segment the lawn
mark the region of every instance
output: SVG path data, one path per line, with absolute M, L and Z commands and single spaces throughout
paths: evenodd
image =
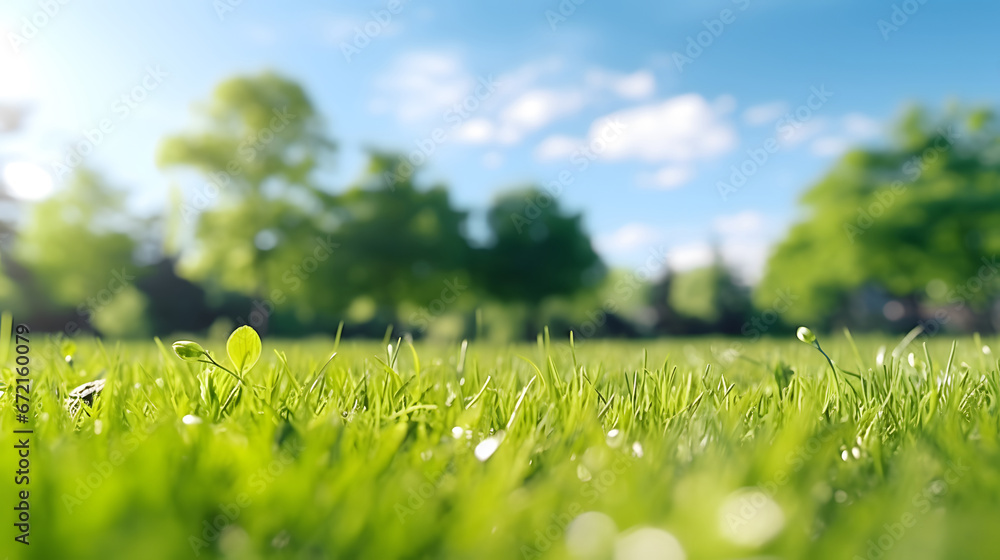
M 19 502 L 18 492 L 29 489 L 30 545 L 14 542 L 18 512 L 4 506 L 2 558 L 299 558 L 390 559 L 394 558 L 787 559 L 996 558 L 1000 543 L 1000 448 L 998 442 L 1000 387 L 994 339 L 921 337 L 894 351 L 900 338 L 822 336 L 823 349 L 837 365 L 836 374 L 821 353 L 791 336 L 757 341 L 715 338 L 623 342 L 540 339 L 538 344 L 411 345 L 393 338 L 390 345 L 321 339 L 294 341 L 264 339 L 261 360 L 244 372 L 229 362 L 225 340 L 200 341 L 222 368 L 180 359 L 170 347 L 173 340 L 125 343 L 81 339 L 70 345 L 30 334 L 30 484 L 14 485 L 20 424 L 15 422 L 15 370 L 4 369 L 0 411 L 0 492 L 4 504 Z M 65 400 L 72 389 L 99 378 L 107 384 L 92 400 Z M 15 368 L 13 345 L 6 363 Z

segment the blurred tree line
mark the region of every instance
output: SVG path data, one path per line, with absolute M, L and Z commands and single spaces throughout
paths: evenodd
M 273 334 L 293 336 L 334 331 L 343 320 L 347 334 L 381 337 L 390 326 L 418 337 L 456 338 L 476 335 L 501 340 L 532 338 L 546 324 L 559 336 L 573 329 L 578 337 L 721 333 L 755 336 L 777 333 L 794 321 L 827 326 L 908 327 L 943 307 L 950 312 L 938 326 L 992 328 L 985 311 L 995 300 L 997 278 L 986 279 L 961 300 L 961 314 L 949 299 L 954 287 L 976 276 L 1000 243 L 997 182 L 998 138 L 989 112 L 950 113 L 938 124 L 917 110 L 906 115 L 891 149 L 850 152 L 803 200 L 814 212 L 778 247 L 754 295 L 717 258 L 708 268 L 672 274 L 663 261 L 645 271 L 608 270 L 595 252 L 579 215 L 568 212 L 544 189 L 530 186 L 501 193 L 487 210 L 488 241 L 474 244 L 466 233 L 467 213 L 453 207 L 445 184 L 421 185 L 418 171 L 403 155 L 372 152 L 365 172 L 346 188 L 335 189 L 321 178 L 337 152 L 323 119 L 299 84 L 272 73 L 227 79 L 197 111 L 197 126 L 162 140 L 157 163 L 189 187 L 172 187 L 169 208 L 160 215 L 142 218 L 131 215 L 124 191 L 90 169 L 80 168 L 55 196 L 31 205 L 0 197 L 0 204 L 17 208 L 0 214 L 0 303 L 43 331 L 129 336 L 227 330 L 242 323 Z
M 1000 139 L 996 118 L 991 110 L 963 108 L 955 104 L 936 117 L 917 107 L 907 111 L 895 126 L 887 148 L 849 151 L 802 199 L 809 213 L 774 251 L 757 292 L 757 305 L 765 305 L 767 296 L 780 288 L 790 290 L 799 298 L 786 314 L 787 320 L 831 328 L 842 325 L 865 329 L 905 330 L 919 326 L 931 334 L 944 330 L 993 332 L 1000 327 Z

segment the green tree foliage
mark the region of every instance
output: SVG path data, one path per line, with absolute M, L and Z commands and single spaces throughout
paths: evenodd
M 551 296 L 568 296 L 586 288 L 596 287 L 607 272 L 583 228 L 582 215 L 564 213 L 555 199 L 537 188 L 528 188 L 507 193 L 499 197 L 488 210 L 487 219 L 493 242 L 479 253 L 476 267 L 478 282 L 489 295 L 506 302 L 521 302 L 536 309 L 543 300 Z
M 425 190 L 414 185 L 414 177 L 403 158 L 385 154 L 373 154 L 366 172 L 357 183 L 341 194 L 326 196 L 324 201 L 328 211 L 323 225 L 325 237 L 337 243 L 330 263 L 321 264 L 310 298 L 321 308 L 339 310 L 352 303 L 360 305 L 358 320 L 367 320 L 374 312 L 392 320 L 403 303 L 425 306 L 445 292 L 459 296 L 469 289 L 468 276 L 469 248 L 464 232 L 466 213 L 453 209 L 446 186 L 436 184 Z
M 30 271 L 48 301 L 56 305 L 74 308 L 84 305 L 93 310 L 106 302 L 98 301 L 99 293 L 117 294 L 131 286 L 131 280 L 140 272 L 133 264 L 138 224 L 126 212 L 123 192 L 109 185 L 97 173 L 81 168 L 66 186 L 53 196 L 32 206 L 16 240 L 15 259 Z
M 856 150 L 846 154 L 828 174 L 801 199 L 809 210 L 808 219 L 792 228 L 771 259 L 756 296 L 765 299 L 779 289 L 789 289 L 801 297 L 787 314 L 789 320 L 815 322 L 831 317 L 854 290 L 866 285 L 879 286 L 892 295 L 927 299 L 927 286 L 933 283 L 946 289 L 930 291 L 937 299 L 979 304 L 995 295 L 998 276 L 993 259 L 1000 253 L 1000 135 L 992 114 L 982 110 L 973 111 L 952 109 L 936 120 L 920 109 L 907 112 L 897 125 L 891 146 L 879 149 Z M 993 267 L 992 273 L 980 289 L 962 290 L 970 281 Z
M 194 280 L 216 282 L 220 288 L 265 298 L 281 287 L 285 272 L 310 254 L 316 232 L 315 222 L 320 214 L 320 193 L 314 181 L 316 173 L 332 155 L 334 144 L 324 136 L 325 124 L 302 88 L 297 83 L 272 73 L 232 78 L 218 85 L 208 103 L 199 110 L 200 128 L 165 139 L 160 148 L 158 162 L 162 167 L 187 167 L 198 171 L 205 180 L 195 190 L 191 199 L 180 207 L 185 223 L 197 222 L 194 246 L 184 253 L 181 267 Z M 297 294 L 289 291 L 285 296 L 295 300 Z
M 686 318 L 696 320 L 709 330 L 720 332 L 739 332 L 739 328 L 752 309 L 749 291 L 746 287 L 739 284 L 717 255 L 715 262 L 709 266 L 677 274 L 671 281 L 668 298 L 670 306 L 675 312 Z

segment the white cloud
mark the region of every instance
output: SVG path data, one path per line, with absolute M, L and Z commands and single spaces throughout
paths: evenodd
M 536 148 L 534 152 L 536 159 L 543 161 L 550 161 L 568 157 L 582 145 L 584 141 L 577 138 L 564 135 L 553 135 L 542 141 Z
M 612 86 L 613 90 L 622 97 L 628 99 L 638 99 L 651 96 L 655 90 L 655 79 L 650 71 L 641 70 L 618 79 Z
M 823 136 L 813 141 L 810 146 L 810 149 L 813 154 L 822 157 L 833 157 L 838 156 L 846 152 L 850 146 L 850 142 L 845 138 L 838 136 Z
M 607 143 L 603 156 L 610 160 L 637 159 L 652 162 L 672 161 L 677 162 L 688 162 L 720 155 L 736 146 L 736 132 L 730 123 L 722 119 L 714 108 L 702 96 L 695 94 L 685 94 L 658 103 L 645 105 L 613 113 L 594 122 L 590 129 L 590 139 L 596 139 L 605 131 L 608 122 L 619 122 L 624 130 L 615 141 Z
M 517 98 L 500 113 L 497 138 L 501 143 L 510 144 L 517 143 L 527 134 L 541 128 L 559 118 L 574 114 L 584 106 L 584 95 L 579 91 L 567 90 L 535 89 L 527 92 Z
M 35 99 L 39 93 L 33 68 L 29 61 L 27 56 L 19 56 L 6 48 L 1 48 L 0 54 L 0 100 L 6 101 L 21 102 Z M 3 33 L 2 37 L 7 37 L 7 33 Z M 0 33 L 5 31 L 0 27 Z
M 666 264 L 672 271 L 681 272 L 708 266 L 713 263 L 717 251 L 725 264 L 743 281 L 752 284 L 761 279 L 774 239 L 776 230 L 765 215 L 755 210 L 745 210 L 737 213 L 718 216 L 711 222 L 709 230 L 698 233 L 689 229 L 664 228 L 660 226 L 636 222 L 627 224 L 610 233 L 596 236 L 594 244 L 608 262 L 620 264 L 629 263 L 636 265 L 646 258 L 647 249 L 659 250 L 666 244 Z
M 539 83 L 557 74 L 563 66 L 559 58 L 551 57 L 524 65 L 510 72 L 501 74 L 496 81 L 499 87 L 488 99 L 482 100 L 477 119 L 482 119 L 458 135 L 456 140 L 474 143 L 492 142 L 508 145 L 519 143 L 532 133 L 543 129 L 558 120 L 574 115 L 601 98 L 599 93 L 610 90 L 620 98 L 632 100 L 650 97 L 655 91 L 655 78 L 650 71 L 642 69 L 627 75 L 596 68 L 588 72 L 583 83 L 554 86 Z M 542 159 L 558 158 L 563 151 L 554 148 L 565 148 L 565 141 L 562 145 L 544 142 L 535 153 Z
M 711 264 L 714 258 L 712 246 L 705 242 L 696 242 L 677 246 L 670 249 L 667 255 L 667 261 L 671 269 L 675 271 L 683 271 L 690 270 L 707 266 Z
M 444 114 L 447 108 L 458 102 L 471 91 L 475 83 L 474 78 L 466 72 L 459 58 L 452 54 L 437 52 L 412 52 L 401 57 L 375 82 L 380 94 L 372 105 L 376 111 L 393 111 L 401 122 L 413 122 Z
M 758 282 L 763 275 L 768 257 L 770 253 L 771 243 L 763 237 L 754 236 L 747 238 L 731 238 L 724 241 L 721 246 L 720 251 L 723 259 L 745 283 L 752 284 Z
M 684 185 L 694 176 L 694 172 L 689 166 L 681 165 L 672 165 L 661 168 L 652 174 L 640 176 L 640 185 L 655 189 L 666 190 L 671 190 Z
M 842 118 L 842 125 L 846 133 L 853 137 L 860 138 L 870 138 L 878 135 L 883 131 L 883 127 L 879 122 L 861 113 L 850 113 Z
M 812 136 L 817 136 L 810 144 L 810 151 L 815 155 L 821 157 L 835 157 L 841 155 L 850 149 L 853 144 L 876 137 L 883 131 L 882 125 L 877 121 L 861 113 L 850 113 L 838 119 L 836 127 L 829 127 L 826 119 L 821 119 L 820 126 L 816 127 L 809 127 L 809 122 L 803 125 L 804 130 L 800 131 L 794 140 L 803 141 L 808 139 Z M 825 133 L 829 128 L 834 128 L 840 132 Z
M 484 118 L 475 118 L 467 121 L 455 132 L 455 139 L 463 142 L 475 144 L 488 142 L 494 135 L 495 129 L 492 123 L 488 120 Z
M 726 215 L 716 217 L 713 222 L 713 227 L 715 231 L 724 236 L 741 236 L 759 233 L 762 229 L 764 222 L 764 217 L 761 213 L 752 210 L 748 210 L 736 214 Z
M 599 252 L 611 255 L 624 253 L 654 244 L 663 239 L 663 232 L 659 229 L 650 225 L 636 222 L 627 224 L 610 234 L 598 235 L 595 239 L 595 244 Z
M 742 114 L 742 118 L 745 123 L 752 126 L 760 126 L 768 123 L 773 122 L 788 111 L 789 107 L 787 103 L 782 101 L 777 101 L 769 103 L 756 105 L 747 108 Z
M 791 124 L 783 125 L 779 130 L 778 139 L 781 144 L 786 147 L 794 147 L 815 137 L 827 130 L 830 124 L 829 120 L 823 117 L 817 117 L 812 119 Z
M 734 270 L 743 281 L 753 284 L 760 279 L 763 273 L 772 242 L 766 217 L 757 210 L 746 210 L 735 214 L 718 216 L 713 221 L 713 230 L 717 238 L 721 255 L 725 263 Z
M 639 70 L 631 74 L 621 74 L 609 72 L 599 69 L 595 69 L 587 73 L 586 80 L 588 85 L 595 89 L 608 89 L 625 99 L 640 99 L 650 97 L 655 91 L 656 84 L 654 75 L 649 70 Z

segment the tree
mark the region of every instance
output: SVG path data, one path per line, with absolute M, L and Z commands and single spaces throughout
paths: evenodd
M 4 183 L 2 174 L 0 174 L 0 303 L 8 310 L 15 309 L 19 311 L 23 310 L 24 299 L 18 286 L 10 277 L 9 273 L 10 263 L 4 262 L 13 247 L 14 233 L 16 226 L 16 220 L 12 217 L 18 215 L 18 202 L 10 196 Z M 11 133 L 20 129 L 24 114 L 23 109 L 13 106 L 0 105 L 0 135 Z M 6 162 L 0 153 L 0 171 L 4 168 Z
M 94 171 L 79 169 L 65 188 L 53 196 L 32 206 L 15 242 L 15 259 L 26 274 L 18 279 L 37 313 L 50 308 L 74 309 L 81 323 L 103 324 L 105 334 L 128 334 L 117 329 L 128 323 L 133 334 L 140 331 L 143 320 L 144 298 L 134 285 L 135 280 L 142 275 L 143 267 L 135 265 L 136 233 L 142 229 L 141 224 L 127 215 L 124 192 L 110 185 Z
M 404 158 L 388 154 L 372 154 L 366 173 L 344 193 L 325 197 L 326 218 L 330 223 L 324 234 L 336 244 L 330 263 L 324 263 L 311 286 L 311 298 L 319 309 L 336 310 L 354 304 L 368 309 L 368 313 L 358 312 L 360 321 L 378 315 L 386 321 L 394 321 L 403 303 L 426 307 L 434 300 L 441 299 L 449 306 L 469 290 L 468 266 L 469 246 L 464 232 L 466 213 L 453 209 L 446 186 L 436 184 L 424 190 L 415 186 L 413 170 Z M 416 322 L 426 322 L 429 318 L 423 317 Z
M 909 110 L 897 125 L 891 146 L 883 149 L 854 150 L 843 157 L 826 177 L 804 195 L 802 202 L 810 209 L 807 220 L 793 227 L 786 239 L 776 249 L 755 295 L 761 304 L 784 288 L 799 298 L 786 317 L 799 322 L 841 322 L 851 294 L 867 286 L 874 286 L 896 297 L 943 303 L 960 301 L 975 306 L 989 301 L 997 292 L 999 275 L 991 259 L 1000 249 L 1000 148 L 1000 138 L 994 117 L 989 111 L 952 109 L 936 120 L 920 109 Z M 981 286 L 974 290 L 961 289 L 970 284 Z M 985 271 L 988 277 L 974 282 Z M 929 285 L 945 288 L 928 290 Z
M 325 123 L 302 88 L 292 81 L 269 72 L 258 75 L 236 77 L 220 84 L 200 113 L 201 128 L 165 140 L 160 147 L 158 162 L 162 167 L 188 167 L 197 170 L 206 181 L 197 188 L 193 197 L 180 208 L 184 223 L 197 223 L 194 243 L 183 252 L 180 265 L 186 276 L 201 281 L 211 280 L 217 287 L 267 300 L 278 291 L 301 308 L 310 305 L 298 290 L 290 290 L 284 280 L 286 272 L 311 254 L 317 231 L 316 222 L 322 214 L 321 193 L 314 176 L 333 154 L 334 144 L 325 135 Z
M 552 196 L 536 188 L 528 188 L 503 194 L 493 203 L 488 212 L 487 219 L 492 238 L 490 245 L 480 251 L 476 264 L 477 282 L 490 295 L 504 302 L 517 302 L 525 304 L 536 311 L 543 300 L 551 296 L 569 296 L 585 288 L 596 287 L 607 272 L 583 228 L 581 215 L 565 214 Z
M 737 282 L 732 273 L 723 262 L 717 251 L 712 265 L 677 274 L 670 280 L 668 298 L 669 308 L 688 320 L 694 320 L 695 325 L 688 325 L 687 332 L 695 331 L 738 334 L 752 309 L 749 290 Z
M 132 265 L 136 244 L 131 234 L 137 226 L 125 213 L 123 192 L 109 185 L 93 171 L 81 168 L 74 176 L 67 186 L 54 196 L 33 205 L 17 239 L 15 252 L 17 260 L 31 271 L 52 302 L 61 305 L 75 308 L 105 289 L 119 276 L 127 282 L 117 282 L 116 286 L 130 281 L 137 271 Z

